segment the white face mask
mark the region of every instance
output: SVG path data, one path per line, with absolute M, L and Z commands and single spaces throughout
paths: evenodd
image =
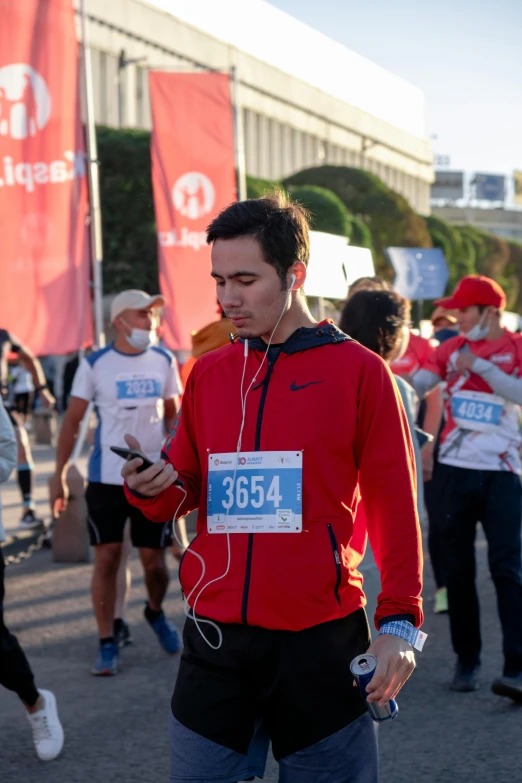
M 487 312 L 485 312 L 478 323 L 467 333 L 462 333 L 466 338 L 468 340 L 474 342 L 482 340 L 486 338 L 489 332 L 489 325 L 487 322 L 483 324 L 484 318 L 485 317 L 487 321 Z
M 131 334 L 126 336 L 127 341 L 133 348 L 140 349 L 146 349 L 153 343 L 155 335 L 153 331 L 149 331 L 137 328 L 132 328 Z

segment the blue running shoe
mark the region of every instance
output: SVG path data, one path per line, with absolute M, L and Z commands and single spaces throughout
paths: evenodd
M 152 621 L 149 620 L 145 611 L 145 617 L 156 634 L 161 646 L 167 653 L 172 654 L 177 653 L 181 647 L 181 641 L 177 630 L 166 618 L 162 611 L 160 615 L 156 620 Z
M 99 654 L 91 670 L 91 673 L 96 676 L 112 676 L 116 674 L 118 670 L 119 653 L 118 644 L 110 642 L 99 646 Z

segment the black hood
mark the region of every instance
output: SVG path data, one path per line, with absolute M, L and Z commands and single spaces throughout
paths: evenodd
M 352 339 L 345 334 L 339 329 L 329 320 L 325 320 L 312 327 L 307 328 L 303 327 L 298 328 L 282 345 L 277 346 L 282 353 L 291 354 L 328 344 L 337 343 L 341 343 Z M 249 349 L 266 353 L 267 345 L 260 337 L 249 341 Z

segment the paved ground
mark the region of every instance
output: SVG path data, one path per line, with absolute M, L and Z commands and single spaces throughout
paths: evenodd
M 164 655 L 142 620 L 143 585 L 136 560 L 132 563 L 134 577 L 129 616 L 135 636 L 135 645 L 123 652 L 122 673 L 112 680 L 97 680 L 87 674 L 97 644 L 88 595 L 90 565 L 52 564 L 49 550 L 38 553 L 29 561 L 9 568 L 7 582 L 7 621 L 19 637 L 33 665 L 40 686 L 51 688 L 57 694 L 66 734 L 66 745 L 60 760 L 44 765 L 35 760 L 24 714 L 15 696 L 2 690 L 0 701 L 0 780 L 4 783 L 84 783 L 111 779 L 128 783 L 154 783 L 168 780 L 167 715 L 178 659 Z M 446 690 L 452 667 L 446 618 L 432 615 L 428 603 L 426 625 L 430 636 L 416 672 L 399 699 L 401 714 L 394 723 L 381 727 L 382 781 L 402 783 L 413 778 L 418 783 L 463 783 L 479 780 L 483 783 L 506 783 L 518 780 L 522 766 L 522 709 L 492 695 L 488 685 L 501 667 L 499 630 L 495 615 L 493 590 L 486 573 L 484 545 L 480 546 L 480 589 L 483 602 L 485 649 L 482 691 L 468 695 L 453 694 Z M 181 625 L 181 601 L 173 562 L 173 578 L 166 609 Z M 277 782 L 277 768 L 271 760 L 265 781 Z
M 144 588 L 137 560 L 132 561 L 133 583 L 129 613 L 136 644 L 123 652 L 121 674 L 112 680 L 98 680 L 87 674 L 95 652 L 96 638 L 89 597 L 90 565 L 53 564 L 50 550 L 41 550 L 27 562 L 9 567 L 7 579 L 7 620 L 30 658 L 39 686 L 55 690 L 67 737 L 63 754 L 57 761 L 44 765 L 35 759 L 24 713 L 15 695 L 0 691 L 0 782 L 5 783 L 84 783 L 113 780 L 129 783 L 168 783 L 168 751 L 167 722 L 170 696 L 179 660 L 164 655 L 142 618 Z M 478 693 L 467 695 L 452 694 L 447 688 L 453 666 L 445 617 L 435 617 L 427 600 L 425 628 L 430 635 L 424 653 L 418 656 L 418 670 L 399 698 L 400 717 L 380 730 L 383 782 L 404 783 L 412 779 L 417 783 L 512 783 L 522 776 L 522 709 L 492 695 L 488 685 L 501 669 L 500 640 L 493 588 L 487 574 L 484 543 L 479 543 L 479 580 L 483 611 L 484 650 L 483 687 Z M 46 476 L 52 469 L 52 452 L 44 447 L 34 449 L 38 467 L 36 493 L 40 508 L 45 511 Z M 175 564 L 171 559 L 172 582 L 166 609 L 181 627 L 182 609 Z M 8 530 L 17 525 L 19 510 L 15 482 L 3 493 Z M 367 584 L 373 597 L 378 591 L 378 580 L 371 560 L 366 567 Z M 270 760 L 265 781 L 277 783 L 277 766 Z M 432 593 L 431 576 L 428 568 L 426 594 Z

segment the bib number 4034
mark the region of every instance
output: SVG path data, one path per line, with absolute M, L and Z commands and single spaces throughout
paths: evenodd
M 477 402 L 470 400 L 464 400 L 458 404 L 456 413 L 460 417 L 466 419 L 474 419 L 478 421 L 492 422 L 493 417 L 493 410 L 492 406 L 481 402 Z
M 253 475 L 249 476 L 241 475 L 236 478 L 235 488 L 233 478 L 229 476 L 223 479 L 223 485 L 227 496 L 225 500 L 222 500 L 222 505 L 225 510 L 230 510 L 235 503 L 236 507 L 240 509 L 245 509 L 250 506 L 256 509 L 260 509 L 268 502 L 272 503 L 275 509 L 279 508 L 282 498 L 280 491 L 280 479 L 277 475 L 272 478 L 270 485 L 265 495 L 265 477 L 262 475 Z

